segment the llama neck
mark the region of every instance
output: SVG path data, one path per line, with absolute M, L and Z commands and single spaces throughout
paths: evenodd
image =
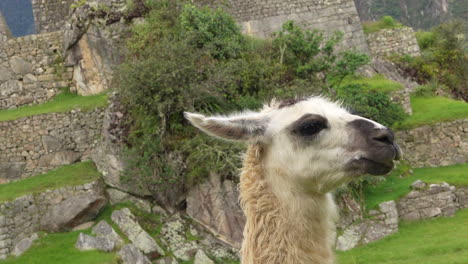
M 308 263 L 319 264 L 328 264 L 333 263 L 332 247 L 334 243 L 336 211 L 334 203 L 330 194 L 303 195 L 299 193 L 285 192 L 279 192 L 272 188 L 266 171 L 263 167 L 261 159 L 261 146 L 253 145 L 247 150 L 240 181 L 241 203 L 247 220 L 244 232 L 244 239 L 242 247 L 242 264 L 278 264 L 282 263 L 295 264 L 304 264 Z

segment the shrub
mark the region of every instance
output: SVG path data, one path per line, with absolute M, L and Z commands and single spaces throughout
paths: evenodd
M 389 127 L 395 123 L 404 119 L 406 115 L 404 111 L 400 105 L 391 102 L 391 101 L 387 93 L 371 90 L 366 92 L 367 89 L 361 85 L 357 84 L 350 84 L 339 90 L 338 98 L 339 98 L 356 113 L 362 116 L 376 121 L 384 125 Z
M 377 32 L 383 29 L 390 29 L 403 27 L 403 25 L 394 20 L 391 16 L 385 16 L 380 19 L 380 20 L 376 21 L 372 21 L 364 22 L 362 23 L 364 34 L 369 34 Z

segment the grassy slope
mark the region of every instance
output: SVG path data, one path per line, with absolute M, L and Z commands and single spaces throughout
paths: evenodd
M 98 95 L 88 96 L 81 96 L 71 93 L 67 91 L 63 91 L 52 100 L 43 104 L 28 106 L 21 107 L 16 109 L 2 110 L 0 112 L 0 121 L 4 121 L 13 120 L 24 117 L 29 116 L 55 112 L 65 112 L 69 111 L 73 109 L 80 109 L 83 111 L 85 111 L 100 107 L 105 107 L 107 104 L 107 94 L 103 93 Z
M 468 179 L 467 175 L 468 169 L 468 164 L 460 164 L 451 166 L 432 168 L 422 168 L 414 169 L 414 174 L 409 177 L 404 178 L 400 178 L 395 173 L 388 176 L 385 181 L 376 186 L 367 187 L 364 191 L 366 208 L 369 209 L 375 208 L 380 203 L 385 201 L 394 200 L 406 194 L 410 191 L 410 184 L 419 179 L 429 183 L 436 183 L 445 182 L 459 186 L 468 186 Z
M 351 84 L 358 84 L 365 85 L 367 86 L 367 90 L 372 90 L 386 92 L 394 91 L 399 90 L 404 88 L 405 87 L 401 84 L 387 79 L 381 75 L 377 74 L 369 78 L 358 76 L 349 76 L 345 78 L 342 82 L 340 86 L 341 87 Z
M 95 168 L 92 162 L 88 161 L 70 165 L 67 165 L 41 175 L 31 177 L 18 181 L 0 185 L 0 202 L 12 200 L 18 197 L 29 194 L 42 192 L 48 189 L 57 189 L 62 187 L 78 185 L 90 182 L 100 177 L 99 173 Z
M 57 263 L 76 264 L 117 264 L 117 256 L 113 253 L 105 253 L 94 250 L 90 251 L 80 251 L 74 247 L 78 237 L 79 233 L 84 231 L 78 231 L 74 232 L 49 234 L 35 242 L 31 248 L 19 257 L 15 258 L 12 257 L 0 263 L 5 264 L 53 264 Z
M 404 121 L 395 125 L 395 129 L 407 129 L 421 126 L 434 124 L 439 122 L 450 121 L 459 119 L 468 118 L 468 103 L 442 97 L 411 97 L 411 102 L 413 110 L 413 114 Z
M 398 233 L 385 238 L 379 241 L 372 243 L 344 252 L 338 252 L 338 264 L 413 264 L 417 263 L 422 264 L 468 264 L 468 210 L 462 210 L 457 213 L 455 217 L 440 218 L 422 221 L 408 223 L 404 222 L 400 224 L 400 229 Z

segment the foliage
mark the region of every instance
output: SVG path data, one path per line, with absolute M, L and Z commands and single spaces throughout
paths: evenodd
M 403 121 L 396 123 L 393 127 L 396 129 L 408 129 L 425 125 L 431 125 L 440 122 L 444 122 L 467 118 L 468 116 L 468 104 L 464 102 L 443 97 L 420 97 L 412 96 L 411 99 L 413 114 Z
M 382 124 L 388 126 L 390 126 L 396 122 L 403 120 L 407 116 L 400 105 L 392 103 L 389 97 L 386 93 L 372 90 L 365 92 L 361 85 L 355 84 L 351 84 L 341 88 L 338 93 L 338 97 L 355 112 L 360 115 L 369 119 L 376 120 Z
M 121 101 L 131 116 L 129 142 L 127 153 L 129 168 L 123 178 L 151 191 L 157 200 L 173 205 L 188 187 L 201 181 L 213 172 L 221 177 L 236 180 L 241 161 L 239 153 L 245 148 L 238 144 L 226 143 L 201 134 L 184 120 L 183 111 L 193 111 L 209 114 L 219 114 L 247 109 L 260 109 L 262 103 L 271 99 L 307 95 L 322 92 L 332 95 L 342 79 L 370 60 L 366 55 L 348 51 L 336 52 L 336 46 L 342 38 L 339 33 L 329 37 L 318 31 L 305 30 L 288 21 L 272 41 L 242 36 L 234 20 L 223 11 L 184 5 L 181 1 L 152 1 L 144 23 L 133 26 L 133 34 L 128 41 L 130 53 L 126 61 L 115 73 L 114 81 Z
M 453 21 L 434 28 L 429 32 L 420 32 L 416 35 L 422 48 L 422 55 L 418 57 L 400 56 L 392 59 L 412 77 L 417 79 L 420 83 L 435 82 L 442 84 L 448 87 L 456 97 L 466 100 L 468 100 L 468 89 L 467 85 L 468 81 L 468 59 L 466 41 L 463 34 L 468 26 L 468 23 L 464 21 Z
M 372 21 L 364 22 L 362 23 L 363 29 L 365 34 L 369 34 L 377 32 L 383 29 L 390 29 L 399 28 L 403 27 L 403 25 L 394 20 L 393 17 L 389 16 L 383 16 L 380 20 L 376 21 Z
M 468 210 L 461 210 L 453 217 L 443 217 L 428 220 L 411 222 L 404 222 L 399 224 L 399 232 L 383 239 L 348 251 L 337 253 L 338 264 L 411 264 L 415 263 L 434 264 L 464 264 L 468 258 L 468 224 Z
M 433 168 L 418 168 L 414 169 L 414 173 L 411 175 L 407 173 L 408 169 L 406 165 L 395 170 L 388 176 L 387 175 L 386 180 L 376 185 L 369 185 L 364 188 L 365 206 L 368 209 L 374 209 L 382 202 L 390 200 L 396 200 L 410 192 L 410 184 L 419 179 L 429 183 L 437 183 L 446 182 L 458 186 L 468 186 L 468 178 L 466 177 L 466 172 L 468 168 L 468 164 L 458 164 L 449 166 Z
M 80 185 L 97 179 L 101 176 L 92 163 L 93 162 L 88 161 L 79 163 L 68 165 L 59 168 L 48 172 L 44 174 L 31 177 L 18 181 L 0 185 L 0 202 L 13 200 L 18 197 L 29 194 L 34 194 L 49 190 L 58 189 L 63 187 Z
M 343 33 L 337 32 L 327 39 L 324 38 L 324 33 L 317 30 L 305 30 L 298 26 L 292 21 L 288 21 L 283 24 L 282 30 L 276 33 L 273 45 L 278 55 L 280 64 L 284 64 L 295 71 L 297 78 L 306 80 L 313 84 L 318 85 L 322 87 L 322 92 L 328 91 L 331 95 L 336 96 L 335 85 L 348 75 L 352 74 L 358 68 L 369 62 L 369 57 L 364 54 L 360 54 L 348 51 L 340 52 L 338 57 L 336 53 L 336 46 L 342 39 Z
M 0 121 L 6 121 L 18 119 L 24 117 L 42 114 L 58 112 L 66 112 L 75 109 L 80 109 L 83 111 L 88 111 L 97 108 L 101 108 L 107 106 L 107 94 L 103 93 L 98 95 L 88 96 L 80 96 L 74 93 L 69 92 L 66 88 L 59 95 L 55 96 L 52 100 L 42 104 L 29 106 L 24 106 L 14 109 L 0 110 Z
M 234 58 L 239 57 L 245 42 L 239 27 L 231 16 L 222 10 L 218 9 L 214 10 L 207 7 L 198 8 L 192 5 L 185 5 L 180 17 L 180 23 L 182 28 L 181 37 L 188 40 L 187 41 L 192 45 L 200 49 L 205 48 L 210 51 L 213 58 L 222 59 Z

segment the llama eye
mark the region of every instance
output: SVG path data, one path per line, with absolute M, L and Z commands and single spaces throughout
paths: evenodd
M 304 136 L 310 136 L 315 134 L 325 128 L 325 125 L 321 122 L 316 121 L 314 122 L 310 122 L 304 125 L 299 129 L 299 133 Z

